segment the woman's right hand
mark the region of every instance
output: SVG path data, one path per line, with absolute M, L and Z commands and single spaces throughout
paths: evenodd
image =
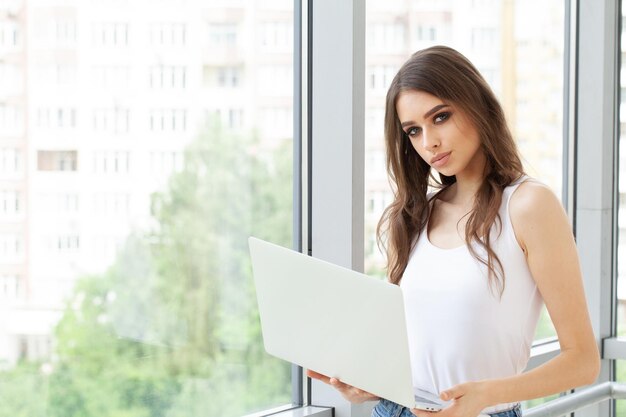
M 352 403 L 358 404 L 367 401 L 373 401 L 380 399 L 375 395 L 344 383 L 338 379 L 333 377 L 329 377 L 311 370 L 307 370 L 307 376 L 321 381 L 332 386 L 339 391 L 343 398 Z

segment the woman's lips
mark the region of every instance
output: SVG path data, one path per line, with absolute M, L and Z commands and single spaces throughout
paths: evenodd
M 448 152 L 441 155 L 438 155 L 432 158 L 430 164 L 434 167 L 440 167 L 444 165 L 448 162 L 451 152 Z

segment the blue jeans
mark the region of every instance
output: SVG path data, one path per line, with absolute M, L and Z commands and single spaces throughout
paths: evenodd
M 393 402 L 383 399 L 381 399 L 372 412 L 372 417 L 414 417 L 414 416 L 409 409 Z M 514 408 L 498 413 L 490 414 L 491 417 L 522 417 L 521 407 L 518 403 Z M 437 413 L 433 413 L 433 417 L 435 417 Z

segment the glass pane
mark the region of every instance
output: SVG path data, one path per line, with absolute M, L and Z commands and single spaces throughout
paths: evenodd
M 626 361 L 622 360 L 615 361 L 616 367 L 616 379 L 615 377 L 616 382 L 625 383 L 626 381 Z M 622 400 L 617 400 L 615 403 L 615 417 L 626 417 L 626 401 Z
M 522 410 L 523 412 L 534 407 L 536 407 L 560 397 L 560 396 L 565 394 L 555 394 L 557 395 L 552 395 L 550 396 L 532 400 L 524 401 L 520 404 L 522 404 Z
M 564 10 L 563 2 L 557 0 L 504 2 L 494 0 L 458 1 L 451 0 L 434 2 L 428 1 L 373 0 L 367 2 L 366 84 L 365 229 L 365 269 L 368 274 L 385 277 L 385 260 L 376 243 L 376 225 L 384 209 L 392 200 L 386 172 L 383 133 L 384 105 L 387 88 L 398 69 L 413 52 L 434 45 L 441 44 L 453 47 L 468 57 L 484 76 L 500 100 L 521 153 L 527 173 L 550 186 L 557 196 L 561 196 L 562 171 L 562 146 Z M 544 308 L 535 339 L 556 336 L 548 314 Z
M 212 1 L 59 0 L 23 1 L 4 1 L 0 7 L 0 320 L 0 415 L 121 417 L 238 416 L 291 403 L 291 366 L 264 354 L 247 247 L 247 236 L 254 235 L 288 247 L 292 244 L 292 200 L 293 0 L 276 0 L 264 2 Z

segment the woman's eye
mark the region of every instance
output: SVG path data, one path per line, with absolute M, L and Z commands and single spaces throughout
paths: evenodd
M 450 117 L 450 113 L 448 112 L 444 112 L 435 116 L 434 121 L 436 123 L 440 123 L 446 120 Z
M 415 136 L 419 133 L 421 129 L 417 127 L 413 127 L 409 129 L 408 129 L 406 133 L 409 137 L 411 137 Z

